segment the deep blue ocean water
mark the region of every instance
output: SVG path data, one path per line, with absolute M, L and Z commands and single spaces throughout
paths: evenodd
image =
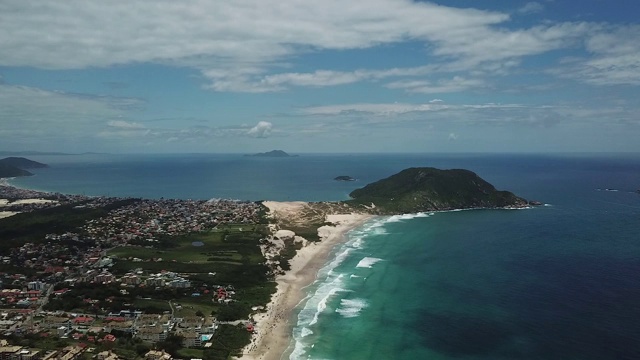
M 13 184 L 36 189 L 96 195 L 207 199 L 217 197 L 257 200 L 261 199 L 318 201 L 346 199 L 351 190 L 411 166 L 471 169 L 500 189 L 510 190 L 523 197 L 544 202 L 548 205 L 522 210 L 478 210 L 377 218 L 350 233 L 348 242 L 336 248 L 331 259 L 308 290 L 309 297 L 301 303 L 294 319 L 294 341 L 286 358 L 311 359 L 640 359 L 640 193 L 640 155 L 441 155 L 417 154 L 373 155 L 304 155 L 294 158 L 249 158 L 238 155 L 194 155 L 73 156 L 33 157 L 52 166 L 38 171 L 34 177 L 13 180 Z M 342 174 L 358 178 L 357 182 L 337 182 L 331 179 Z

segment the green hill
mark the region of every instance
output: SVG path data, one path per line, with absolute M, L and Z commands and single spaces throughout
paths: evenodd
M 446 170 L 424 167 L 426 168 L 409 168 L 387 178 L 367 185 L 350 193 L 352 200 L 346 201 L 353 205 L 366 205 L 375 204 L 377 213 L 386 214 L 409 213 L 428 211 L 457 209 L 482 208 L 522 207 L 527 205 L 527 201 L 507 191 L 499 191 L 492 185 L 481 178 L 472 171 L 460 169 Z

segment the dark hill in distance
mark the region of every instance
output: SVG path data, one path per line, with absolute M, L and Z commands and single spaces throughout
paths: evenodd
M 20 177 L 21 176 L 29 176 L 33 175 L 33 174 L 25 170 L 9 165 L 1 163 L 0 164 L 0 178 Z
M 29 176 L 33 175 L 33 174 L 24 169 L 41 168 L 48 167 L 48 165 L 33 161 L 25 158 L 19 157 L 8 157 L 0 160 L 0 178 L 4 178 L 24 176 Z
M 25 169 L 44 168 L 48 167 L 48 165 L 34 161 L 28 159 L 23 157 L 8 157 L 0 160 L 0 164 L 10 165 L 24 170 Z
M 262 153 L 252 154 L 245 155 L 245 156 L 258 157 L 297 157 L 297 155 L 290 155 L 287 153 L 281 150 L 273 150 L 271 151 Z
M 527 201 L 507 191 L 499 191 L 492 185 L 481 178 L 472 171 L 460 169 L 447 170 L 426 167 L 422 168 L 409 168 L 387 178 L 367 185 L 350 193 L 352 199 L 346 202 L 355 205 L 367 205 L 375 204 L 375 212 L 383 214 L 414 213 L 418 212 L 457 209 L 523 207 L 527 206 Z

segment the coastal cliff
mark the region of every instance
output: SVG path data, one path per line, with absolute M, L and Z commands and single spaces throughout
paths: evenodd
M 367 185 L 350 193 L 351 200 L 344 202 L 350 205 L 368 206 L 374 213 L 383 214 L 413 213 L 418 212 L 457 209 L 524 207 L 528 205 L 527 201 L 507 191 L 500 191 L 472 171 L 461 169 L 443 170 L 427 167 L 420 168 L 409 168 L 389 177 Z

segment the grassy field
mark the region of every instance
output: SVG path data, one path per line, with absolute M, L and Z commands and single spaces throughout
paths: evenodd
M 136 299 L 133 303 L 134 307 L 137 309 L 152 313 L 157 312 L 171 311 L 171 308 L 167 300 L 151 299 Z
M 109 255 L 116 256 L 121 259 L 136 258 L 143 260 L 148 260 L 160 258 L 165 262 L 176 262 L 192 264 L 209 264 L 213 262 L 220 262 L 232 264 L 258 263 L 264 261 L 257 245 L 260 239 L 264 236 L 266 229 L 263 225 L 244 225 L 229 225 L 206 232 L 164 239 L 160 244 L 150 243 L 153 248 L 134 246 L 119 247 L 110 251 Z
M 203 359 L 204 355 L 204 350 L 200 349 L 187 348 L 183 348 L 178 351 L 178 356 L 185 359 Z

